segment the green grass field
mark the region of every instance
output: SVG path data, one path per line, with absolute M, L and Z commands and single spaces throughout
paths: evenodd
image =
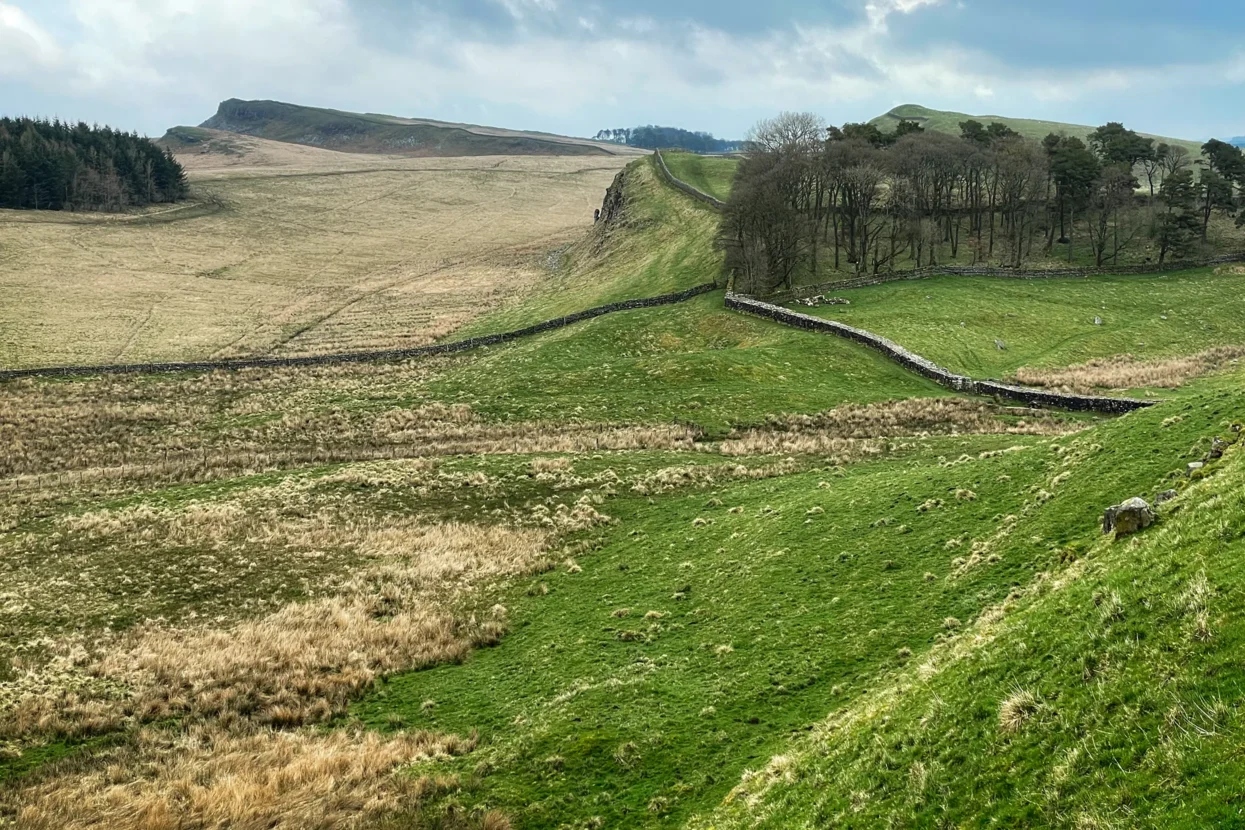
M 666 423 L 672 420 L 695 423 L 715 435 L 724 435 L 734 426 L 755 424 L 771 413 L 813 413 L 844 404 L 947 395 L 944 389 L 904 370 L 864 347 L 726 311 L 719 291 L 676 306 L 618 313 L 484 354 L 431 384 L 430 391 L 442 400 L 467 403 L 493 417 L 524 420 L 557 419 Z
M 1245 591 L 1245 454 L 1237 446 L 1207 478 L 1192 485 L 1162 516 L 1162 525 L 1133 540 L 1099 538 L 1000 604 L 929 654 L 921 667 L 905 670 L 848 706 L 839 706 L 805 738 L 797 739 L 731 800 L 691 828 L 738 828 L 812 826 L 977 826 L 988 820 L 1000 826 L 1053 826 L 1175 828 L 1232 827 L 1241 824 L 1240 783 L 1245 771 L 1239 748 L 1245 735 L 1241 706 L 1245 629 L 1240 611 Z M 1242 415 L 1238 376 L 1184 403 L 1169 418 L 1195 418 L 1211 429 L 1228 430 Z M 1153 448 L 1171 437 L 1159 423 L 1142 416 L 1131 439 Z
M 1036 577 L 1094 549 L 1098 509 L 1121 493 L 1154 493 L 1219 428 L 1227 407 L 1242 401 L 1213 395 L 1191 399 L 1180 424 L 1159 428 L 1175 409 L 1162 408 L 1059 441 L 974 437 L 916 442 L 890 459 L 739 484 L 722 482 L 657 499 L 621 495 L 603 508 L 620 521 L 580 563 L 583 572 L 554 571 L 534 586 L 517 586 L 504 600 L 517 629 L 500 648 L 476 654 L 469 662 L 395 678 L 354 709 L 357 715 L 376 728 L 482 729 L 483 747 L 455 768 L 480 780 L 469 801 L 505 810 L 524 827 L 584 826 L 600 816 L 605 826 L 670 827 L 719 804 L 745 773 L 802 744 L 797 736 L 827 713 L 846 707 L 869 708 L 878 691 L 890 688 L 954 634 Z M 939 708 L 948 721 L 968 720 L 981 706 Z M 973 756 L 976 750 L 947 740 L 946 756 Z M 956 791 L 973 796 L 972 779 L 955 778 Z M 1224 757 L 1223 779 L 1240 764 Z M 1130 450 L 1145 441 L 1144 458 Z M 944 783 L 955 768 L 947 757 Z
M 722 157 L 711 157 L 690 153 L 667 152 L 662 154 L 669 169 L 676 178 L 722 201 L 729 199 L 738 163 L 738 159 Z
M 1058 367 L 1127 353 L 1142 358 L 1167 358 L 1195 354 L 1211 347 L 1245 345 L 1245 274 L 1204 269 L 1163 275 L 1097 276 L 1087 279 L 1008 280 L 1004 279 L 944 277 L 834 292 L 851 301 L 851 306 L 826 306 L 816 309 L 796 308 L 878 333 L 950 369 L 976 377 L 1003 377 L 1022 367 Z M 1003 341 L 1007 348 L 1001 351 L 994 341 Z
M 1087 828 L 1234 826 L 1239 820 L 1245 526 L 1244 369 L 1192 378 L 1153 408 L 1115 419 L 1025 411 L 952 395 L 849 342 L 729 312 L 718 291 L 679 305 L 614 314 L 514 343 L 439 360 L 310 369 L 22 381 L 0 386 L 0 556 L 7 566 L 0 608 L 0 824 L 42 828 L 221 826 L 470 830 L 584 828 L 1063 826 Z M 1113 354 L 1134 340 L 1160 358 L 1238 341 L 1240 275 L 1200 272 L 1156 278 L 1026 282 L 939 279 L 850 291 L 852 305 L 819 312 L 878 331 L 957 370 L 986 375 Z M 624 218 L 574 243 L 542 289 L 477 321 L 475 332 L 503 330 L 616 299 L 665 293 L 719 277 L 714 214 L 658 180 L 650 158 L 629 167 Z M 1128 540 L 1102 536 L 1098 521 L 1107 505 L 1172 489 L 1155 526 Z

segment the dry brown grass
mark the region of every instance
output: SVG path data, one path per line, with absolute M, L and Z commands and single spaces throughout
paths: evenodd
M 1084 364 L 1058 369 L 1020 368 L 1015 374 L 1015 379 L 1025 385 L 1056 389 L 1060 391 L 1088 394 L 1109 390 L 1127 390 L 1149 388 L 1177 389 L 1189 381 L 1236 364 L 1245 356 L 1245 347 L 1218 347 L 1192 356 L 1161 360 L 1140 360 L 1131 355 L 1123 355 L 1090 361 Z
M 0 365 L 5 368 L 90 363 L 178 360 L 258 354 L 302 354 L 422 345 L 449 333 L 487 308 L 526 289 L 544 275 L 544 255 L 588 230 L 605 189 L 627 159 L 607 157 L 492 157 L 469 159 L 398 159 L 344 154 L 266 143 L 259 149 L 230 159 L 235 167 L 191 170 L 197 199 L 220 201 L 223 210 L 193 206 L 162 210 L 150 216 L 114 217 L 0 211 L 0 295 Z
M 135 830 L 179 830 L 190 827 L 227 827 L 236 830 L 323 830 L 362 827 L 388 814 L 415 807 L 425 796 L 458 786 L 452 778 L 436 779 L 401 774 L 400 767 L 422 760 L 471 752 L 473 741 L 418 732 L 385 738 L 369 734 L 258 731 L 244 736 L 198 726 L 176 736 L 157 730 L 141 730 L 135 742 L 84 768 L 52 772 L 5 798 L 16 807 L 18 826 L 32 830 L 86 830 L 90 828 L 131 828 Z
M 254 370 L 141 378 L 103 377 L 66 384 L 37 380 L 6 382 L 0 400 L 0 490 L 0 530 L 47 503 L 76 503 L 85 495 L 116 494 L 180 482 L 199 482 L 314 464 L 487 453 L 556 453 L 635 449 L 685 449 L 692 446 L 696 431 L 684 426 L 623 426 L 577 423 L 489 423 L 465 405 L 448 406 L 419 396 L 413 389 L 445 365 L 445 360 L 412 364 L 366 364 L 308 369 Z
M 462 598 L 502 579 L 543 571 L 552 565 L 544 555 L 547 539 L 545 532 L 464 525 L 423 526 L 411 521 L 392 520 L 365 526 L 298 522 L 266 529 L 276 539 L 251 539 L 251 545 L 309 549 L 352 547 L 369 566 L 322 599 L 291 604 L 271 614 L 224 629 L 196 627 L 171 630 L 156 621 L 117 639 L 102 638 L 91 649 L 72 639 L 58 649 L 62 657 L 43 668 L 55 677 L 44 680 L 32 665 L 24 682 L 5 690 L 9 699 L 0 716 L 0 735 L 13 739 L 42 734 L 73 735 L 114 730 L 130 719 L 142 723 L 174 716 L 189 716 L 229 727 L 242 723 L 286 727 L 322 721 L 343 711 L 348 701 L 382 674 L 462 659 L 474 646 L 495 643 L 505 630 L 505 618 L 500 612 L 479 620 L 456 613 Z M 148 533 L 148 517 L 131 510 L 114 517 L 95 515 L 74 520 L 86 532 L 123 534 L 130 543 L 146 538 L 168 539 L 158 531 L 181 519 L 173 516 Z M 217 508 L 206 522 L 200 509 L 181 522 L 194 528 L 204 543 L 237 538 L 229 510 Z
M 790 454 L 811 454 L 831 457 L 841 464 L 885 452 L 887 443 L 878 439 L 938 435 L 976 434 L 1059 435 L 1080 428 L 1056 414 L 1041 410 L 1006 408 L 966 398 L 936 398 L 932 399 L 912 399 L 867 405 L 848 405 L 815 415 L 770 416 L 764 427 L 738 432 L 722 443 L 721 452 L 730 455 Z

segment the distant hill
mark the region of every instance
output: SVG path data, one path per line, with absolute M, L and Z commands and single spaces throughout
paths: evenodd
M 1245 148 L 1245 135 L 1240 137 L 1236 137 L 1230 140 L 1230 143 L 1235 146 Z
M 1003 117 L 994 115 L 971 115 L 955 112 L 934 110 L 918 105 L 902 105 L 871 121 L 883 131 L 891 132 L 901 120 L 915 121 L 928 130 L 959 134 L 961 122 L 972 119 L 983 123 L 1000 122 L 1029 138 L 1041 140 L 1051 133 L 1063 133 L 1085 139 L 1096 127 L 1058 122 Z M 1140 133 L 1146 137 L 1153 138 L 1157 141 L 1186 147 L 1195 158 L 1201 155 L 1201 142 Z
M 627 148 L 596 141 L 546 134 L 374 114 L 363 114 L 308 107 L 272 101 L 247 101 L 232 98 L 221 104 L 216 114 L 198 127 L 175 127 L 163 138 L 163 143 L 175 150 L 185 150 L 207 141 L 219 142 L 221 138 L 202 132 L 209 130 L 257 137 L 277 141 L 345 152 L 411 156 L 547 155 L 617 155 L 635 153 Z

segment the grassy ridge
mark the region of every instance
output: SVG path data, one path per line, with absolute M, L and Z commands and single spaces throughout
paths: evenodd
M 244 101 L 232 99 L 222 103 L 217 113 L 199 126 L 279 141 L 351 152 L 430 156 L 520 155 L 612 155 L 610 151 L 592 143 L 502 131 L 473 131 L 457 125 L 411 121 L 378 115 L 353 113 L 266 101 Z M 175 139 L 188 128 L 175 128 L 171 133 Z
M 711 157 L 690 153 L 666 152 L 663 156 L 672 174 L 689 185 L 722 201 L 729 199 L 739 161 L 737 159 L 722 157 Z
M 950 369 L 977 377 L 1001 377 L 1023 366 L 1064 366 L 1121 354 L 1154 359 L 1190 355 L 1218 345 L 1245 345 L 1245 275 L 1228 268 L 1219 273 L 1207 269 L 1162 275 L 1098 276 L 1088 279 L 1015 280 L 949 277 L 894 283 L 836 292 L 851 301 L 851 306 L 825 306 L 810 312 L 881 334 Z M 1001 351 L 994 341 L 1001 340 L 1007 347 Z
M 916 121 L 928 130 L 960 135 L 960 122 L 972 119 L 983 123 L 1000 122 L 1026 137 L 1040 141 L 1050 134 L 1065 134 L 1085 140 L 1096 127 L 1030 119 L 1014 118 L 990 115 L 971 115 L 950 111 L 939 111 L 916 105 L 902 105 L 871 121 L 885 132 L 892 132 L 901 120 Z M 1142 135 L 1156 139 L 1156 143 L 1161 142 L 1186 147 L 1195 159 L 1201 155 L 1201 142 L 1171 138 L 1142 133 Z
M 840 710 L 740 791 L 742 796 L 692 827 L 706 828 L 821 826 L 961 826 L 989 819 L 1001 826 L 1148 827 L 1181 828 L 1241 825 L 1240 783 L 1245 774 L 1240 748 L 1245 732 L 1240 703 L 1245 625 L 1239 610 L 1245 594 L 1245 453 L 1238 447 L 1164 512 L 1161 525 L 1132 540 L 1099 539 L 1073 566 L 1012 596 L 915 670 Z M 1224 434 L 1243 411 L 1238 376 L 1222 389 L 1161 413 L 1196 420 Z M 1134 440 L 1160 445 L 1170 440 L 1170 428 L 1136 418 Z

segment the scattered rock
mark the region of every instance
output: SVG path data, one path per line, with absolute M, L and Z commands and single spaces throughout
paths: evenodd
M 1094 319 L 1094 326 L 1102 326 L 1104 323 L 1102 318 L 1096 316 Z
M 1177 490 L 1171 489 L 1156 496 L 1155 502 L 1155 506 L 1158 506 L 1174 500 L 1179 494 Z
M 817 307 L 823 305 L 851 305 L 850 300 L 836 297 L 827 297 L 823 295 L 818 295 L 812 297 L 795 300 L 799 304 L 808 307 Z
M 1187 467 L 1187 473 L 1191 475 L 1196 472 L 1201 470 L 1205 468 L 1205 463 L 1200 461 L 1189 463 Z
M 1000 351 L 1007 351 L 1007 344 L 1003 341 L 996 338 L 994 342 L 996 347 Z
M 1208 455 L 1209 460 L 1216 460 L 1221 459 L 1229 446 L 1229 443 L 1216 436 L 1212 441 L 1211 449 Z
M 1155 515 L 1149 504 L 1143 499 L 1136 497 L 1126 501 L 1122 504 L 1110 507 L 1105 511 L 1102 521 L 1104 535 L 1114 531 L 1118 537 L 1135 533 L 1152 525 L 1155 519 Z

